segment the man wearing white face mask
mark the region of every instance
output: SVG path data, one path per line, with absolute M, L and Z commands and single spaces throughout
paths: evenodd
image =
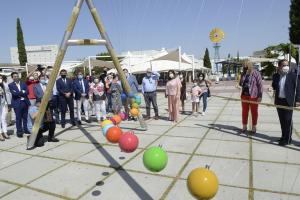
M 300 106 L 300 81 L 295 73 L 290 71 L 289 68 L 288 61 L 284 59 L 278 62 L 278 72 L 273 75 L 273 79 L 272 86 L 275 91 L 275 104 L 290 107 L 296 107 Z M 278 141 L 280 146 L 284 146 L 290 144 L 292 140 L 292 132 L 293 124 L 292 120 L 293 112 L 294 111 L 281 108 L 277 108 L 277 110 L 281 126 L 282 134 L 281 138 Z
M 149 67 L 146 72 L 146 77 L 143 78 L 142 83 L 142 93 L 143 93 L 146 105 L 146 116 L 145 120 L 150 119 L 150 113 L 151 103 L 152 103 L 155 114 L 155 115 L 154 119 L 157 120 L 159 119 L 158 113 L 157 98 L 157 92 L 156 94 L 157 86 L 157 82 L 160 76 L 160 74 L 156 72 L 152 72 L 152 71 Z

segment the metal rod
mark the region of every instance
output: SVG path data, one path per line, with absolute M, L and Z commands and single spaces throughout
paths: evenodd
M 122 69 L 117 56 L 110 40 L 106 31 L 104 27 L 104 25 L 98 12 L 94 5 L 92 0 L 86 0 L 86 2 L 91 13 L 94 19 L 94 21 L 103 39 L 106 40 L 106 47 L 111 57 L 119 76 L 123 86 L 127 94 L 130 94 L 131 89 L 130 88 L 129 84 L 125 75 L 125 74 Z M 147 128 L 147 126 L 143 118 L 141 112 L 138 117 L 141 127 L 142 128 L 146 130 Z
M 57 76 L 60 70 L 60 67 L 64 58 L 66 52 L 67 46 L 67 42 L 70 38 L 73 32 L 74 28 L 75 25 L 79 15 L 82 4 L 84 0 L 77 0 L 75 5 L 73 9 L 71 17 L 63 38 L 62 42 L 59 49 L 51 75 L 48 83 L 47 88 L 42 99 L 41 105 L 40 105 L 38 113 L 33 126 L 32 133 L 27 143 L 27 149 L 33 147 L 43 119 L 44 118 L 44 114 L 51 96 L 52 92 L 56 79 Z
M 91 70 L 92 70 L 91 67 L 91 57 L 89 55 L 88 59 L 89 69 L 89 75 L 91 76 L 92 75 Z
M 97 39 L 70 39 L 72 40 L 68 40 L 68 45 L 71 46 L 87 45 L 105 45 L 106 43 L 106 41 L 105 40 Z

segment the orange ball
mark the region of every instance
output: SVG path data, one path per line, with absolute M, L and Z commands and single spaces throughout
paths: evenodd
M 119 115 L 115 115 L 111 118 L 115 121 L 116 124 L 120 124 L 122 120 L 120 116 Z
M 112 127 L 109 129 L 108 130 L 106 136 L 107 140 L 112 143 L 118 143 L 120 138 L 122 135 L 122 131 L 119 127 L 115 126 L 113 127 Z
M 130 114 L 135 117 L 137 117 L 139 114 L 139 110 L 137 108 L 133 108 L 130 110 Z

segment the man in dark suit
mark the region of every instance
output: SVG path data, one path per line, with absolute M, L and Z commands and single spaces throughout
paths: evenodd
M 9 84 L 9 88 L 12 95 L 11 105 L 15 112 L 16 118 L 17 137 L 22 138 L 24 133 L 26 134 L 30 134 L 27 127 L 27 121 L 28 109 L 30 105 L 30 102 L 27 95 L 28 95 L 28 89 L 25 83 L 21 82 L 20 82 L 18 73 L 16 72 L 12 72 L 11 75 L 13 82 Z
M 77 77 L 74 81 L 73 84 L 73 88 L 75 95 L 76 104 L 77 108 L 77 118 L 79 126 L 81 123 L 81 109 L 83 103 L 84 114 L 85 112 L 85 118 L 87 123 L 90 123 L 88 110 L 89 102 L 88 100 L 89 96 L 89 84 L 87 80 L 83 78 L 83 75 L 81 71 L 78 71 L 77 73 Z
M 294 72 L 290 71 L 289 66 L 287 60 L 280 60 L 278 64 L 278 72 L 273 75 L 273 79 L 272 86 L 275 91 L 275 104 L 290 107 L 296 107 L 300 106 L 300 80 Z M 277 110 L 281 126 L 282 134 L 281 138 L 279 140 L 279 145 L 284 146 L 290 144 L 292 140 L 292 134 L 293 124 L 292 122 L 293 110 L 289 110 L 281 108 L 277 108 Z
M 72 80 L 68 78 L 67 77 L 67 71 L 63 69 L 63 70 L 60 71 L 60 75 L 62 77 L 60 78 L 56 81 L 56 85 L 59 97 L 59 99 L 61 106 L 61 124 L 62 128 L 65 128 L 65 118 L 67 109 L 67 105 L 68 106 L 70 114 L 71 122 L 74 127 L 76 125 L 74 117 L 74 111 L 73 92 L 73 87 Z

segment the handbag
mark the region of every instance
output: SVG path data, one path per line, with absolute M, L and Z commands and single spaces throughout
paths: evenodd
M 207 89 L 208 97 L 211 97 L 211 94 L 210 89 L 207 83 L 207 81 L 205 81 L 205 82 Z

